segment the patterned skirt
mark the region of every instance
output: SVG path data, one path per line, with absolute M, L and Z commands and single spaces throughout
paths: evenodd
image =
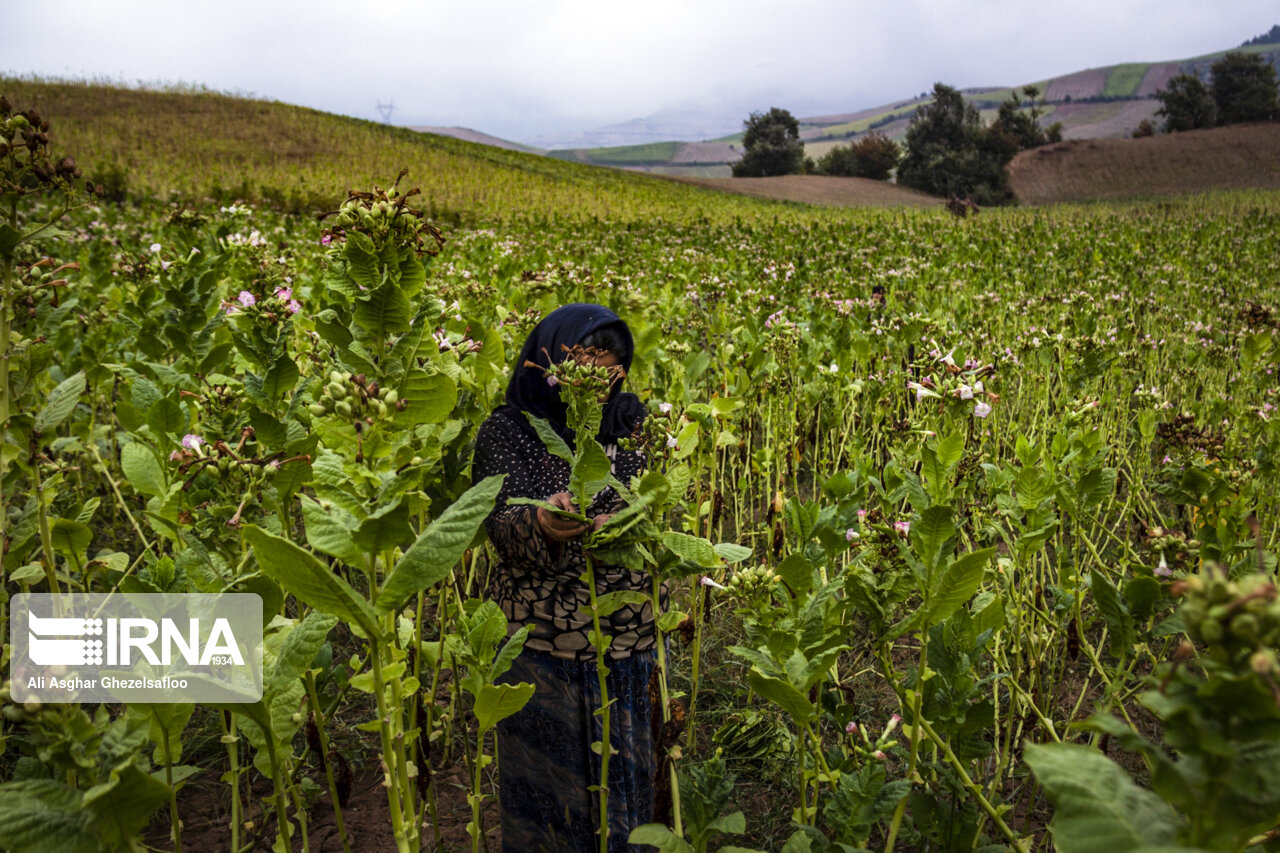
M 503 853 L 592 853 L 599 850 L 597 833 L 599 793 L 587 790 L 600 778 L 600 758 L 590 746 L 601 739 L 601 718 L 594 713 L 600 704 L 595 660 L 569 661 L 525 648 L 501 681 L 534 683 L 536 691 L 526 707 L 497 725 L 499 784 Z M 631 829 L 651 821 L 653 806 L 653 778 L 656 762 L 652 740 L 648 686 L 657 655 L 651 650 L 608 662 L 607 686 L 611 700 L 610 740 L 614 749 L 609 765 L 609 853 L 638 853 L 651 847 L 626 844 Z

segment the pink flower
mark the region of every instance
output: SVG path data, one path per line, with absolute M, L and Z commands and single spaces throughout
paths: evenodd
M 973 398 L 973 389 L 967 385 L 962 385 L 959 389 L 959 398 L 962 400 L 968 400 Z
M 658 407 L 660 412 L 664 414 L 668 414 L 672 411 L 673 405 L 669 402 L 661 402 Z
M 886 754 L 881 750 L 876 750 L 873 754 L 875 758 L 881 761 L 885 761 L 887 758 Z
M 859 509 L 855 512 L 860 522 L 865 521 L 868 512 L 864 509 Z
M 548 375 L 546 378 L 547 384 L 552 387 L 556 387 L 559 383 L 558 379 L 553 375 Z
M 891 717 L 886 727 L 886 734 L 891 733 L 901 721 L 901 716 L 895 713 Z
M 848 542 L 852 542 L 860 538 L 859 533 L 853 528 L 848 528 L 845 535 Z
M 237 296 L 237 300 L 243 307 L 253 307 L 256 303 L 256 299 L 254 295 L 248 291 L 241 290 Z
M 910 533 L 910 521 L 902 520 L 904 521 L 896 521 L 893 526 L 895 531 L 904 536 Z
M 332 235 L 324 235 L 321 239 L 320 243 L 325 246 L 329 245 L 332 241 Z
M 980 401 L 974 406 L 973 415 L 976 417 L 985 419 L 991 412 L 992 408 L 990 404 L 984 401 Z
M 1165 556 L 1162 553 L 1160 559 L 1158 566 L 1154 569 L 1154 574 L 1161 577 L 1169 577 L 1173 575 L 1172 571 L 1168 566 Z
M 296 300 L 290 299 L 286 307 L 290 314 L 295 314 L 299 312 L 301 308 L 300 303 Z
M 185 434 L 181 441 L 181 446 L 189 450 L 198 451 L 203 441 L 201 438 L 193 434 Z
M 283 287 L 277 287 L 274 292 L 275 297 L 283 301 L 288 301 L 292 300 L 292 292 L 291 288 Z
M 855 733 L 857 730 L 857 726 L 856 722 L 851 720 L 846 726 L 845 729 L 846 733 L 851 734 Z
M 670 449 L 678 449 L 678 442 L 675 436 L 668 436 L 666 443 L 666 447 Z
M 1162 464 L 1168 464 L 1172 461 L 1170 456 L 1166 455 L 1162 460 Z

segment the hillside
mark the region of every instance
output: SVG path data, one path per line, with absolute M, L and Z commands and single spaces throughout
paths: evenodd
M 449 137 L 475 143 L 516 151 L 538 154 L 547 153 L 542 149 L 537 148 L 497 137 L 469 128 L 454 126 L 408 126 L 407 129 L 417 132 Z
M 1179 194 L 1241 188 L 1280 188 L 1280 123 L 1232 126 L 1136 139 L 1097 139 L 1068 141 L 1019 153 L 1010 166 L 1010 179 L 1013 190 L 1024 205 Z
M 1153 95 L 1182 71 L 1206 76 L 1210 65 L 1228 51 L 1224 50 L 1187 59 L 1126 63 L 1078 71 L 1022 84 L 1038 86 L 1042 94 L 1043 124 L 1062 122 L 1065 139 L 1127 138 L 1143 119 L 1154 119 L 1159 103 Z M 568 149 L 549 152 L 560 159 L 670 174 L 724 177 L 730 176 L 729 163 L 739 158 L 733 146 L 740 143 L 741 133 L 706 142 L 671 142 L 632 146 Z M 916 97 L 847 113 L 800 117 L 800 135 L 809 156 L 817 158 L 833 148 L 874 130 L 899 139 L 905 134 L 912 114 L 928 97 Z M 963 89 L 963 95 L 990 119 L 998 106 L 1020 87 L 983 87 Z M 1280 43 L 1268 42 L 1242 46 L 1234 50 L 1261 54 L 1280 70 Z
M 658 217 L 727 219 L 781 211 L 779 205 L 618 170 L 608 170 L 444 136 L 427 134 L 280 103 L 249 99 L 198 89 L 141 90 L 78 82 L 50 82 L 0 77 L 0 91 L 19 109 L 34 108 L 50 122 L 55 152 L 73 155 L 89 177 L 103 182 L 114 169 L 128 193 L 160 196 L 265 199 L 287 209 L 310 212 L 333 208 L 349 189 L 389 184 L 402 167 L 410 170 L 406 185 L 423 189 L 423 204 L 435 217 L 484 222 L 555 216 L 628 220 Z
M 885 181 L 812 175 L 788 175 L 763 178 L 718 178 L 672 177 L 677 181 L 717 190 L 762 198 L 778 199 L 828 207 L 939 207 L 941 199 Z

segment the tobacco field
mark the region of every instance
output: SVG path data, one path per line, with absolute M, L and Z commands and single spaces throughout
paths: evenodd
M 493 559 L 482 528 L 500 484 L 470 477 L 475 430 L 501 400 L 516 352 L 537 320 L 566 301 L 604 303 L 631 325 L 637 352 L 626 386 L 648 402 L 649 475 L 628 487 L 627 522 L 600 545 L 670 586 L 658 704 L 665 801 L 633 840 L 676 851 L 1122 851 L 1280 849 L 1280 603 L 1277 599 L 1280 311 L 1280 195 L 1249 192 L 1125 204 L 994 210 L 959 219 L 942 210 L 835 211 L 734 201 L 715 214 L 538 212 L 470 221 L 430 221 L 431 173 L 413 170 L 331 198 L 328 217 L 286 214 L 260 202 L 167 197 L 116 204 L 95 198 L 16 111 L 0 117 L 0 457 L 1 625 L 8 640 L 6 600 L 20 591 L 254 592 L 264 600 L 265 695 L 253 704 L 26 705 L 0 699 L 0 847 L 11 851 L 188 850 L 499 850 L 493 726 L 529 695 L 499 679 L 519 645 L 485 594 Z M 572 452 L 576 488 L 589 496 L 602 481 L 593 441 Z

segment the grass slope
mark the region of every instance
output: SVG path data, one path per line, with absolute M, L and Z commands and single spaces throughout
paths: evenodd
M 1066 142 L 1019 153 L 1010 166 L 1011 187 L 1023 203 L 1032 204 L 1170 195 L 1243 188 L 1280 188 L 1280 123 L 1224 127 L 1137 139 L 1098 139 Z
M 484 222 L 557 216 L 630 220 L 655 217 L 728 219 L 780 212 L 777 205 L 639 174 L 604 169 L 369 122 L 279 103 L 190 90 L 148 91 L 77 82 L 45 82 L 28 79 L 0 78 L 0 90 L 18 109 L 35 108 L 51 123 L 55 150 L 74 156 L 87 175 L 103 175 L 112 167 L 120 169 L 131 193 L 163 196 L 265 199 L 294 210 L 311 212 L 335 207 L 349 189 L 389 184 L 403 166 L 410 170 L 404 185 L 422 187 L 425 206 L 437 217 Z

